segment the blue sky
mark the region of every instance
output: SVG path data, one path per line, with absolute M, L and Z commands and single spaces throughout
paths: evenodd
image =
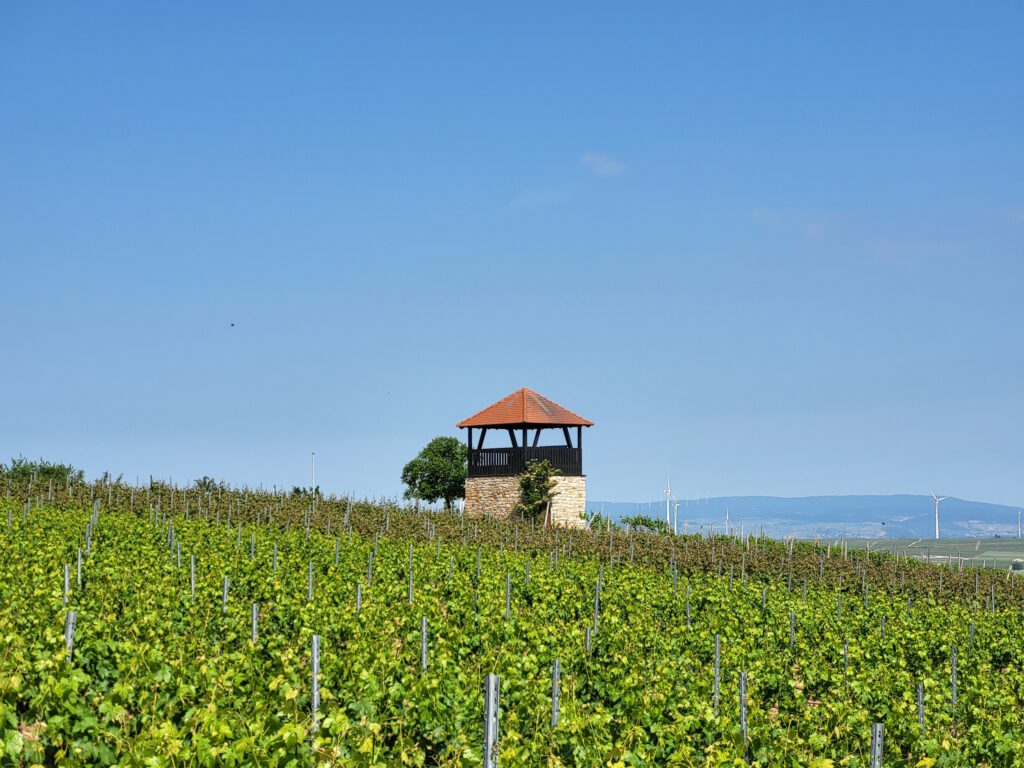
M 1024 304 L 1024 101 L 1023 5 L 926 3 L 830 4 L 517 4 L 501 11 L 468 4 L 309 4 L 286 13 L 278 4 L 6 4 L 0 10 L 0 248 L 4 373 L 0 380 L 0 455 L 46 456 L 101 473 L 285 485 L 307 482 L 312 449 L 323 488 L 369 495 L 396 495 L 401 465 L 435 434 L 457 434 L 454 423 L 520 386 L 529 386 L 595 421 L 583 440 L 591 499 L 657 498 L 669 470 L 679 497 L 705 495 L 936 492 L 1008 504 L 1024 504 Z

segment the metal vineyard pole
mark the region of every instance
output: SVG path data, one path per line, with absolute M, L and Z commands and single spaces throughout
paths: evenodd
M 955 643 L 953 644 L 951 650 L 951 702 L 955 710 L 957 702 L 957 655 Z
M 64 632 L 64 636 L 68 660 L 70 664 L 72 658 L 74 643 L 74 636 L 77 618 L 77 612 L 72 609 L 66 616 Z
M 922 731 L 923 732 L 925 728 L 924 703 L 924 689 L 923 684 L 919 683 L 918 682 L 916 690 L 917 711 L 918 721 Z
M 506 583 L 505 606 L 505 619 L 507 622 L 510 618 L 511 596 L 511 577 L 509 573 L 506 573 Z
M 871 731 L 870 762 L 870 768 L 882 768 L 883 741 L 884 731 L 884 727 L 882 723 L 873 723 Z
M 421 666 L 424 673 L 427 671 L 428 665 L 428 624 L 426 616 L 421 616 Z
M 319 675 L 320 675 L 320 637 L 317 633 L 312 636 L 311 660 L 312 664 L 312 675 L 311 682 L 312 702 L 311 706 L 312 712 L 312 728 L 313 732 L 319 731 L 319 723 L 318 712 L 320 700 Z
M 226 614 L 229 586 L 229 577 L 225 575 L 223 583 L 223 591 L 222 610 L 222 614 Z
M 499 714 L 499 700 L 500 678 L 495 674 L 488 674 L 485 681 L 484 741 L 483 762 L 483 768 L 497 768 L 498 762 Z
M 258 638 L 258 607 L 257 603 L 253 603 L 251 607 L 251 641 L 255 644 Z
M 358 615 L 361 611 L 362 597 L 362 588 L 361 584 L 357 584 L 356 595 L 356 611 Z
M 746 672 L 741 672 L 739 679 L 739 695 L 740 717 L 740 726 L 744 744 L 746 744 L 748 740 L 747 707 L 747 679 Z
M 190 553 L 190 578 L 191 594 L 191 598 L 194 602 L 195 594 L 195 555 Z
M 551 725 L 552 729 L 557 727 L 559 720 L 560 673 L 560 661 L 555 659 L 552 666 L 552 704 Z
M 308 574 L 308 593 L 307 602 L 312 602 L 313 598 L 314 585 L 313 580 L 313 565 L 312 561 L 309 561 Z
M 720 679 L 720 635 L 716 633 L 714 641 L 714 673 L 713 696 L 713 709 L 716 717 L 718 714 Z
M 792 654 L 794 644 L 795 630 L 795 611 L 791 609 L 790 614 L 790 620 L 789 643 L 789 650 Z
M 81 588 L 82 582 L 82 552 L 81 547 L 78 547 L 77 552 L 77 584 L 78 588 Z

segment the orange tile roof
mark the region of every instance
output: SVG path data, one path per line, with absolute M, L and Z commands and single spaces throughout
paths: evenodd
M 593 426 L 592 422 L 574 413 L 528 388 L 523 388 L 516 391 L 474 415 L 458 423 L 457 428 L 518 425 L 529 426 Z

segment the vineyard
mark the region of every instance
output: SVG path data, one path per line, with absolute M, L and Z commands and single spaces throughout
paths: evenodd
M 617 530 L 549 531 L 528 521 L 496 522 L 400 508 L 394 504 L 252 491 L 79 483 L 62 489 L 12 488 L 0 504 L 0 746 L 3 764 L 477 766 L 494 757 L 499 765 L 690 766 L 869 766 L 873 723 L 883 724 L 881 766 L 1024 766 L 1023 591 L 1008 572 L 928 565 L 883 553 L 739 536 L 670 536 Z M 498 675 L 494 753 L 485 756 L 485 679 Z

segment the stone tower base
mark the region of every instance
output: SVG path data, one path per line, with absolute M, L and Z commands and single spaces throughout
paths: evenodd
M 487 516 L 501 519 L 509 517 L 520 500 L 520 476 L 504 477 L 472 477 L 466 479 L 465 512 L 467 516 Z M 585 476 L 556 476 L 551 507 L 552 525 L 585 528 L 586 497 Z

